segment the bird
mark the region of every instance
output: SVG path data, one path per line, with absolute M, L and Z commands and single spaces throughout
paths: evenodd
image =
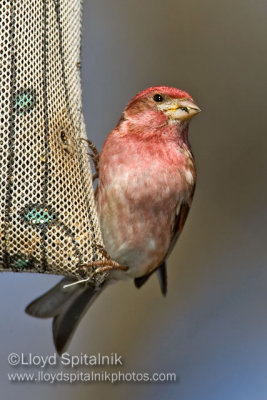
M 188 130 L 191 119 L 201 111 L 191 96 L 184 90 L 166 86 L 154 86 L 138 93 L 126 106 L 116 127 L 108 134 L 97 161 L 98 181 L 96 192 L 96 206 L 105 250 L 113 261 L 124 267 L 111 269 L 107 279 L 99 288 L 88 285 L 73 285 L 74 278 L 65 277 L 54 287 L 28 305 L 25 311 L 29 315 L 40 318 L 53 318 L 52 330 L 55 347 L 59 355 L 65 351 L 82 317 L 102 291 L 111 284 L 121 280 L 133 280 L 136 287 L 140 289 L 156 271 L 159 278 L 161 292 L 165 296 L 167 292 L 167 275 L 166 262 L 182 230 L 192 203 L 196 182 L 196 166 L 188 136 Z

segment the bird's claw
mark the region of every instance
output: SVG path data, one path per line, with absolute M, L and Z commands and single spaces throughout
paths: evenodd
M 81 140 L 85 141 L 87 144 L 89 148 L 92 152 L 93 153 L 88 153 L 88 154 L 92 161 L 93 162 L 96 173 L 93 176 L 93 181 L 98 178 L 99 174 L 99 155 L 98 151 L 96 147 L 90 140 L 85 138 L 81 138 Z
M 95 249 L 99 251 L 105 259 L 110 260 L 112 260 L 106 249 L 101 245 L 99 244 L 95 244 Z
M 88 281 L 92 281 L 95 279 L 96 275 L 101 274 L 105 272 L 110 272 L 115 270 L 126 271 L 130 268 L 129 267 L 123 266 L 110 259 L 111 260 L 101 260 L 93 262 L 89 264 L 82 264 L 81 267 L 84 271 L 88 268 L 90 268 L 90 269 L 95 267 L 97 269 L 94 269 L 88 278 Z

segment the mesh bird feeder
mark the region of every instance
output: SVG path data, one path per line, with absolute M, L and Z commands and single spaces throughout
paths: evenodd
M 49 273 L 84 278 L 92 272 L 82 266 L 104 258 L 98 247 L 102 242 L 95 206 L 91 171 L 86 142 L 81 139 L 86 137 L 81 104 L 80 63 L 81 0 L 1 0 L 0 5 L 0 206 L 0 269 L 5 271 Z

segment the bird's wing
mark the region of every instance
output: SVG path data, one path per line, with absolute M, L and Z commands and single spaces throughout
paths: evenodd
M 166 259 L 169 256 L 173 249 L 177 241 L 179 236 L 182 231 L 189 212 L 191 204 L 187 202 L 182 202 L 180 206 L 179 212 L 176 216 L 174 222 L 172 232 L 172 236 L 168 250 L 166 255 Z
M 168 250 L 164 258 L 164 260 L 168 257 L 173 249 L 178 238 L 183 228 L 189 212 L 194 194 L 195 185 L 192 190 L 191 195 L 188 201 L 184 201 L 180 204 L 179 211 L 176 216 L 174 222 L 172 230 L 172 236 Z M 157 268 L 145 275 L 141 277 L 135 278 L 134 283 L 137 288 L 141 288 L 146 282 L 154 272 L 157 272 L 160 286 L 162 294 L 166 297 L 167 291 L 167 275 L 166 262 L 167 261 L 163 261 Z

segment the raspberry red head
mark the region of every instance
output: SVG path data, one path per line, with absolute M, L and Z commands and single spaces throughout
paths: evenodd
M 154 86 L 140 92 L 130 101 L 125 110 L 125 115 L 129 118 L 138 118 L 141 123 L 143 118 L 146 121 L 153 119 L 153 114 L 156 119 L 156 114 L 160 115 L 164 118 L 166 122 L 175 123 L 180 123 L 190 119 L 200 111 L 199 107 L 194 102 L 193 98 L 186 92 L 176 88 L 164 86 Z M 150 114 L 150 119 L 148 114 Z

